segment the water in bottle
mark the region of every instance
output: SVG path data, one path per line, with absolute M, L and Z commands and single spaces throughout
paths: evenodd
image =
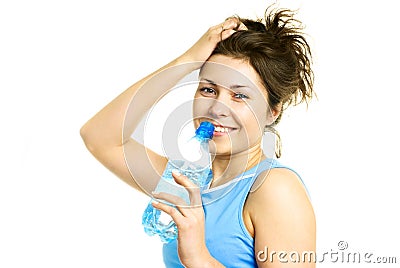
M 211 160 L 209 150 L 209 140 L 213 137 L 214 125 L 209 122 L 202 122 L 196 131 L 194 136 L 182 146 L 179 146 L 179 158 L 170 159 L 154 192 L 165 192 L 180 197 L 190 206 L 189 195 L 186 189 L 175 182 L 172 175 L 172 170 L 177 170 L 180 174 L 184 175 L 198 186 L 202 187 L 208 184 L 212 177 L 211 166 Z M 150 201 L 142 216 L 142 224 L 146 233 L 151 236 L 156 234 L 160 237 L 162 242 L 167 243 L 177 238 L 177 226 L 169 215 L 153 207 Z

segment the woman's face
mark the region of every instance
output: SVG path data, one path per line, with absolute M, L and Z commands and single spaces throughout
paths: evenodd
M 262 84 L 259 76 L 249 63 L 245 61 L 221 55 L 213 55 L 203 66 L 200 72 L 200 82 L 195 94 L 195 98 L 193 107 L 194 122 L 196 129 L 202 121 L 209 121 L 214 124 L 215 128 L 213 140 L 215 144 L 216 148 L 215 154 L 222 155 L 231 155 L 247 151 L 252 148 L 259 148 L 264 127 L 273 121 L 272 115 L 268 108 L 266 91 Z

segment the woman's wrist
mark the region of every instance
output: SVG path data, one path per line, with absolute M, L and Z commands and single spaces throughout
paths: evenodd
M 200 61 L 196 60 L 192 57 L 186 53 L 183 54 L 174 60 L 175 64 L 178 65 L 186 65 L 188 72 L 191 72 L 196 70 L 200 68 L 204 63 L 204 61 Z

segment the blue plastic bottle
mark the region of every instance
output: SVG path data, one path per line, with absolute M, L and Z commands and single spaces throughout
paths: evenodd
M 175 182 L 172 176 L 172 171 L 177 170 L 181 174 L 186 176 L 198 186 L 201 187 L 206 185 L 212 177 L 211 166 L 211 161 L 208 142 L 212 138 L 214 130 L 214 125 L 209 122 L 202 122 L 196 131 L 195 136 L 188 141 L 181 149 L 180 155 L 182 159 L 170 159 L 154 192 L 166 192 L 181 197 L 190 206 L 189 196 L 187 190 Z M 165 213 L 153 207 L 150 201 L 142 216 L 142 224 L 146 233 L 151 236 L 158 234 L 164 244 L 172 241 L 177 238 L 177 228 L 171 217 Z

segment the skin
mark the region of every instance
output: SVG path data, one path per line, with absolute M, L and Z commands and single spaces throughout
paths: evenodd
M 239 23 L 237 19 L 231 18 L 211 28 L 188 50 L 176 59 L 133 85 L 112 101 L 87 122 L 81 129 L 81 135 L 88 149 L 101 163 L 129 185 L 142 192 L 147 193 L 153 191 L 167 162 L 166 158 L 150 150 L 129 137 L 140 122 L 142 115 L 151 108 L 155 101 L 187 74 L 203 66 L 200 74 L 201 82 L 195 96 L 195 100 L 193 109 L 195 127 L 202 121 L 207 120 L 219 125 L 232 127 L 232 131 L 226 135 L 217 135 L 214 139 L 213 181 L 211 187 L 221 185 L 258 163 L 265 158 L 261 148 L 262 129 L 279 115 L 279 111 L 270 109 L 266 104 L 266 94 L 257 74 L 247 62 L 219 55 L 209 57 L 217 43 L 233 34 L 238 28 L 245 31 L 245 26 Z M 267 246 L 269 250 L 290 252 L 294 250 L 299 252 L 315 250 L 315 219 L 312 207 L 304 188 L 295 174 L 288 169 L 274 169 L 260 175 L 253 190 L 248 196 L 243 212 L 243 217 L 246 227 L 255 240 L 255 254 Z M 153 197 L 175 204 L 175 208 L 160 202 L 152 205 L 172 216 L 178 228 L 178 254 L 184 267 L 224 267 L 221 263 L 210 255 L 205 243 L 204 224 L 204 213 L 199 189 L 183 175 L 173 174 L 177 183 L 187 188 L 190 196 L 190 207 L 182 199 L 163 193 L 153 193 Z M 302 263 L 283 263 L 275 261 L 258 261 L 258 267 L 314 267 L 314 264 Z M 234 74 L 227 75 L 212 69 L 225 65 L 224 71 L 236 70 Z M 145 97 L 136 102 L 132 97 L 145 93 Z M 130 167 L 126 163 L 134 163 Z

